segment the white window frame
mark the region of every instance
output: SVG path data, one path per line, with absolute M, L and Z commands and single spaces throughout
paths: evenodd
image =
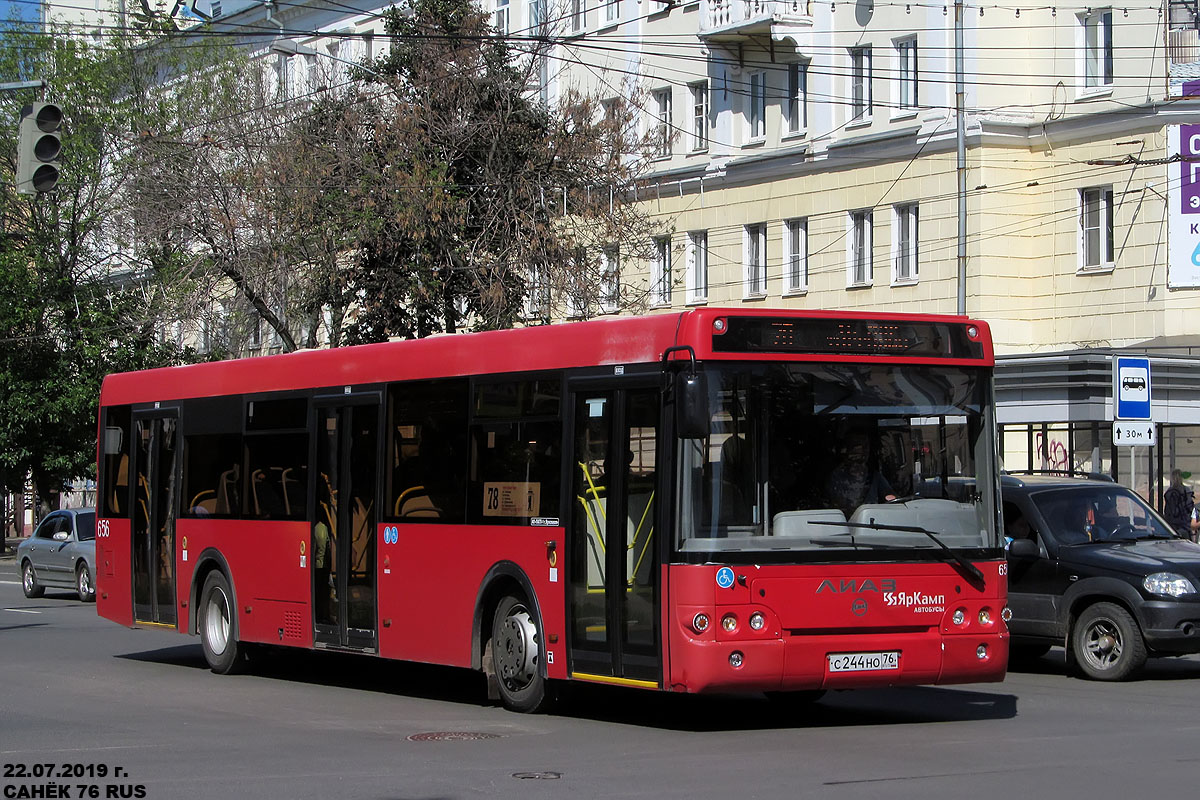
M 687 303 L 700 303 L 707 302 L 709 289 L 708 278 L 708 234 L 707 230 L 688 232 L 687 251 L 686 278 L 688 290 Z
M 622 0 L 602 0 L 604 7 L 604 25 L 614 25 L 620 22 L 622 14 Z
M 902 285 L 916 283 L 919 279 L 919 203 L 913 202 L 893 205 L 892 222 L 893 233 L 892 242 L 892 285 Z
M 895 116 L 910 115 L 919 111 L 919 52 L 916 34 L 893 41 L 897 60 L 896 71 L 897 80 L 895 92 Z
M 862 45 L 849 49 L 850 68 L 849 75 L 849 123 L 864 124 L 870 122 L 873 111 L 873 54 L 871 45 Z
M 847 219 L 847 288 L 873 286 L 873 209 L 860 209 L 848 212 Z
M 655 127 L 653 133 L 657 158 L 669 158 L 672 154 L 673 134 L 672 121 L 672 88 L 654 90 L 652 94 L 655 105 Z
M 747 96 L 746 122 L 748 143 L 759 142 L 765 140 L 766 132 L 766 85 L 767 75 L 766 71 L 753 71 L 747 77 L 749 90 Z
M 1114 78 L 1113 10 L 1109 8 L 1093 9 L 1078 16 L 1080 24 L 1079 57 L 1079 74 L 1082 94 L 1104 93 L 1112 89 Z
M 651 266 L 651 305 L 656 306 L 670 306 L 672 302 L 672 287 L 673 281 L 671 259 L 671 238 L 668 236 L 656 237 L 652 240 L 653 254 L 653 260 Z
M 689 92 L 692 107 L 691 120 L 691 150 L 695 152 L 707 150 L 709 141 L 709 85 L 707 81 L 689 84 Z
M 499 34 L 505 36 L 509 35 L 511 27 L 511 9 L 510 0 L 495 0 L 495 6 L 493 14 L 493 25 Z
M 1111 185 L 1082 188 L 1079 192 L 1079 270 L 1084 271 L 1108 271 L 1115 267 L 1114 206 L 1114 193 Z
M 784 221 L 784 294 L 800 294 L 806 292 L 808 288 L 808 218 L 793 218 Z
M 618 247 L 614 245 L 603 248 L 600 255 L 601 261 L 600 306 L 602 313 L 615 313 L 619 310 L 620 300 L 620 256 Z
M 743 299 L 765 298 L 767 291 L 767 223 L 756 223 L 744 226 L 743 230 L 744 250 L 743 260 L 744 268 Z
M 787 67 L 787 91 L 784 100 L 785 134 L 793 136 L 806 133 L 808 125 L 808 109 L 807 105 L 808 89 L 808 70 L 810 61 L 803 60 L 789 63 Z

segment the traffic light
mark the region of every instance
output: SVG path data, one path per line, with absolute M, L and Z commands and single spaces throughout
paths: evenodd
M 22 109 L 19 127 L 19 139 L 16 174 L 16 189 L 19 194 L 34 195 L 50 191 L 57 183 L 60 175 L 61 129 L 63 118 L 62 109 L 55 103 L 34 103 Z

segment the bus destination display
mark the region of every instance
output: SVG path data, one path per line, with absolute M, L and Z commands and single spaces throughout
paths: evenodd
M 967 336 L 966 324 L 896 320 L 853 319 L 787 319 L 767 317 L 731 317 L 726 320 L 727 331 L 713 336 L 713 352 L 786 353 L 828 355 L 854 355 L 923 357 L 975 359 L 983 358 L 983 345 Z

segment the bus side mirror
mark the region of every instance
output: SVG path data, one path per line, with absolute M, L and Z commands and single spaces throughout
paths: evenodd
M 676 436 L 685 439 L 702 439 L 708 437 L 710 420 L 707 405 L 707 390 L 705 376 L 701 373 L 680 372 L 676 377 L 675 407 L 676 411 Z

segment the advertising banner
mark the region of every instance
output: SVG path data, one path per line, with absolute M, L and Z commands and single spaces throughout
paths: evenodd
M 1168 125 L 1168 154 L 1172 159 L 1168 165 L 1168 252 L 1167 283 L 1169 288 L 1200 288 L 1200 124 Z

